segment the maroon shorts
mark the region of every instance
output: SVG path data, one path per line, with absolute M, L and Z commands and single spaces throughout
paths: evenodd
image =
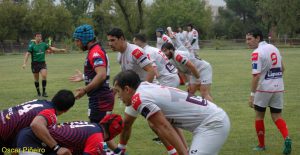
M 89 116 L 90 122 L 95 123 L 99 123 L 100 120 L 108 113 L 112 112 L 113 110 L 114 104 L 114 100 L 115 98 L 113 93 L 110 89 L 108 92 L 97 94 L 99 95 L 91 96 L 89 98 Z
M 31 65 L 32 73 L 38 73 L 41 71 L 39 70 L 46 69 L 47 69 L 47 66 L 45 62 L 32 62 Z

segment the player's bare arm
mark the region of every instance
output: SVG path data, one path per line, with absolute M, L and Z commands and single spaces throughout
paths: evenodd
M 42 116 L 36 116 L 31 123 L 30 126 L 34 134 L 42 141 L 48 146 L 51 148 L 53 148 L 58 144 L 53 138 L 50 134 L 47 128 L 47 120 Z M 58 155 L 67 155 L 71 154 L 70 150 L 69 150 L 66 148 L 61 147 L 57 152 Z
M 124 115 L 124 128 L 120 135 L 120 143 L 124 144 L 128 144 L 127 143 L 131 135 L 132 126 L 136 119 L 136 117 L 131 116 L 126 113 Z
M 146 72 L 147 70 L 147 74 L 146 81 L 147 81 L 151 83 L 152 83 L 155 76 L 155 71 L 152 65 L 153 64 L 149 64 L 143 67 L 143 68 Z
M 28 59 L 28 58 L 30 54 L 30 52 L 26 52 L 25 54 L 23 63 L 22 68 L 25 69 Z
M 186 64 L 186 65 L 192 73 L 196 78 L 200 78 L 200 75 L 195 66 L 191 61 L 188 61 Z
M 55 53 L 63 53 L 67 51 L 66 49 L 62 49 L 54 47 L 49 47 L 50 50 Z
M 188 144 L 184 136 L 182 129 L 174 127 L 173 127 L 179 136 L 183 143 L 186 148 L 188 149 Z
M 88 92 L 92 90 L 98 86 L 101 85 L 102 82 L 106 80 L 106 67 L 100 66 L 94 69 L 97 74 L 96 75 L 93 79 L 87 86 L 76 89 L 75 96 L 76 99 L 80 99 L 83 96 Z
M 157 133 L 159 137 L 163 137 L 164 138 L 175 148 L 179 155 L 187 155 L 188 153 L 188 151 L 182 141 L 179 136 L 171 125 L 166 119 L 162 112 L 160 111 L 157 112 L 148 118 L 148 120 L 152 126 L 152 127 Z
M 254 106 L 254 102 L 253 104 L 254 98 L 254 94 L 256 91 L 258 84 L 260 76 L 259 72 L 258 74 L 253 74 L 251 85 L 251 94 L 249 98 L 249 105 L 252 109 Z

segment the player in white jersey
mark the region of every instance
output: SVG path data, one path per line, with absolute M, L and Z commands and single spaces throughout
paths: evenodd
M 206 61 L 193 56 L 190 56 L 188 52 L 187 51 L 183 51 L 175 50 L 174 46 L 172 44 L 166 43 L 162 46 L 162 50 L 170 60 L 173 65 L 176 66 L 179 71 L 190 76 L 189 87 L 188 89 L 190 93 L 195 94 L 198 88 L 199 89 L 202 96 L 206 99 L 212 101 L 213 99 L 210 93 L 210 89 L 212 81 L 212 68 L 210 64 Z
M 127 143 L 130 137 L 132 125 L 139 113 L 146 118 L 149 124 L 156 132 L 160 137 L 165 139 L 175 147 L 179 154 L 187 154 L 187 151 L 175 130 L 171 126 L 183 129 L 193 133 L 193 139 L 189 151 L 189 155 L 216 155 L 219 151 L 226 140 L 230 129 L 230 122 L 226 112 L 213 103 L 207 100 L 176 88 L 157 85 L 146 82 L 141 82 L 137 74 L 132 71 L 127 71 L 121 72 L 114 78 L 114 88 L 125 105 L 128 107 L 125 111 L 125 125 L 120 137 L 120 142 Z
M 254 108 L 256 113 L 255 126 L 259 143 L 259 145 L 253 149 L 259 151 L 265 150 L 265 146 L 264 139 L 265 135 L 264 120 L 265 112 L 267 107 L 270 107 L 271 116 L 273 121 L 281 133 L 284 139 L 284 145 L 283 154 L 291 154 L 291 148 L 292 142 L 289 137 L 288 130 L 286 123 L 282 117 L 281 113 L 283 108 L 283 93 L 284 89 L 283 78 L 283 73 L 284 69 L 281 55 L 278 49 L 273 45 L 263 41 L 263 34 L 259 29 L 255 28 L 255 29 L 249 31 L 246 35 L 246 42 L 250 48 L 254 50 L 252 54 L 252 78 L 251 91 L 250 95 L 249 102 L 250 107 Z
M 107 33 L 107 37 L 109 46 L 110 46 L 113 51 L 117 51 L 121 53 L 120 60 L 121 66 L 121 70 L 133 70 L 140 76 L 141 80 L 151 82 L 153 81 L 155 74 L 155 72 L 151 62 L 144 50 L 136 45 L 128 43 L 125 39 L 125 37 L 122 30 L 118 28 L 113 28 L 112 30 Z
M 187 41 L 187 31 L 183 31 L 182 27 L 180 26 L 178 27 L 177 28 L 177 33 L 175 34 L 176 42 L 177 49 L 181 47 L 185 47 L 185 45 Z
M 143 48 L 146 53 L 149 54 L 150 58 L 150 60 L 154 63 L 156 71 L 156 77 L 160 85 L 166 86 L 177 87 L 179 86 L 179 77 L 177 73 L 178 73 L 176 67 L 170 63 L 168 58 L 166 56 L 161 50 L 154 47 L 148 45 L 146 41 L 146 37 L 144 35 L 140 34 L 136 34 L 133 39 L 134 44 L 135 44 Z
M 188 47 L 189 50 L 192 56 L 196 56 L 198 55 L 197 53 L 199 49 L 199 39 L 198 41 L 199 36 L 197 30 L 195 30 L 192 24 L 188 24 L 187 27 L 188 33 L 187 37 L 189 46 Z
M 156 47 L 159 49 L 161 49 L 161 47 L 163 44 L 169 42 L 167 43 L 172 43 L 173 45 L 173 43 L 170 37 L 165 34 L 163 29 L 161 28 L 157 28 L 156 30 L 157 42 Z

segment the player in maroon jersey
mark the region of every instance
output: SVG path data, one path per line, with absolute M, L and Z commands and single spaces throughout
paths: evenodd
M 103 147 L 103 143 L 112 139 L 119 134 L 122 130 L 124 126 L 121 115 L 116 114 L 108 114 L 98 123 L 92 123 L 81 121 L 65 123 L 53 126 L 48 129 L 51 135 L 57 142 L 54 148 L 51 149 L 50 147 L 43 145 L 43 141 L 42 141 L 35 136 L 30 128 L 26 128 L 21 131 L 18 136 L 17 145 L 21 153 L 29 153 L 33 154 L 32 151 L 34 151 L 34 154 L 54 154 L 62 148 L 60 147 L 66 147 L 71 151 L 73 155 L 99 155 L 104 153 Z
M 68 90 L 60 90 L 52 99 L 51 101 L 41 100 L 37 100 L 29 101 L 13 107 L 0 111 L 0 145 L 1 149 L 10 148 L 15 147 L 16 136 L 21 129 L 31 126 L 33 130 L 40 129 L 47 129 L 47 126 L 51 126 L 56 123 L 57 120 L 56 115 L 60 115 L 70 109 L 74 104 L 75 98 L 72 92 Z M 42 130 L 45 137 L 46 135 L 49 139 L 53 139 L 50 135 L 48 130 Z M 3 151 L 0 151 L 0 154 L 3 154 Z
M 89 25 L 82 25 L 77 27 L 73 35 L 74 40 L 75 38 L 75 43 L 77 47 L 84 51 L 88 50 L 84 65 L 84 75 L 78 69 L 76 75 L 71 76 L 69 80 L 73 82 L 78 82 L 83 81 L 85 82 L 85 86 L 77 89 L 75 93 L 76 99 L 79 99 L 86 94 L 88 95 L 89 101 L 88 115 L 90 120 L 90 122 L 97 123 L 107 114 L 112 112 L 114 104 L 114 95 L 112 91 L 109 86 L 109 76 L 110 74 L 109 61 L 108 57 L 106 53 L 96 40 L 94 32 L 93 27 Z

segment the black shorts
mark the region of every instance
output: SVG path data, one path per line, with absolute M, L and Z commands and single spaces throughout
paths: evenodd
M 45 62 L 32 62 L 31 65 L 32 73 L 38 73 L 41 71 L 39 70 L 46 69 L 47 69 L 47 66 Z

